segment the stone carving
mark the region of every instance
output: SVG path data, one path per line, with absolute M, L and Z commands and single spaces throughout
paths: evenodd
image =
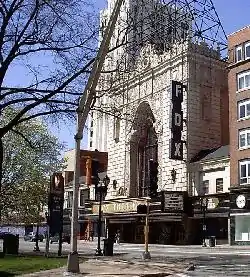
M 117 196 L 126 196 L 127 194 L 127 188 L 125 187 L 120 187 L 117 194 L 119 195 Z
M 156 53 L 157 53 L 155 49 L 154 45 L 148 43 L 141 49 L 139 58 L 137 62 L 137 70 L 143 70 L 147 69 L 151 67 L 153 61 L 159 63 L 156 61 L 158 61 Z

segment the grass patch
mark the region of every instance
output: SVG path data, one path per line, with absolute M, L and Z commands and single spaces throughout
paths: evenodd
M 0 259 L 0 276 L 3 277 L 9 277 L 18 275 L 22 274 L 35 272 L 47 270 L 64 266 L 67 262 L 67 258 L 60 258 L 52 257 L 48 258 L 41 256 L 4 256 L 6 257 Z

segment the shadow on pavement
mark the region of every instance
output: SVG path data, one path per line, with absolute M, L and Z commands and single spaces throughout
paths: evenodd
M 10 277 L 15 276 L 15 274 L 3 271 L 0 271 L 0 276 L 3 277 Z

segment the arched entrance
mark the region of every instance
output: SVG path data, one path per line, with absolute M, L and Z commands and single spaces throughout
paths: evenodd
M 134 132 L 131 137 L 130 146 L 130 197 L 144 197 L 149 195 L 149 160 L 158 161 L 158 142 L 156 133 L 153 124 L 155 121 L 151 108 L 147 102 L 142 102 L 139 106 L 135 115 L 133 126 Z

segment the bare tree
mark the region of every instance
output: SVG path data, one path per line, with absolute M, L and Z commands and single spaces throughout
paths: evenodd
M 2 177 L 3 151 L 4 151 L 3 138 L 9 131 L 14 130 L 20 124 L 33 118 L 58 114 L 71 115 L 76 108 L 78 100 L 95 57 L 98 35 L 98 17 L 91 0 L 5 0 L 0 2 L 0 115 L 2 116 L 7 109 L 12 108 L 16 112 L 8 122 L 0 122 L 0 184 Z M 15 69 L 19 70 L 21 76 L 14 76 Z M 20 77 L 25 79 L 19 84 Z

